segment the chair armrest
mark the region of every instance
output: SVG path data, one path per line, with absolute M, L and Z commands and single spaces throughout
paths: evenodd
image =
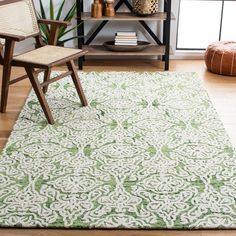
M 0 38 L 2 38 L 8 40 L 17 41 L 21 41 L 25 39 L 25 37 L 23 36 L 15 35 L 11 34 L 3 33 L 0 32 Z
M 38 23 L 52 25 L 61 27 L 60 26 L 68 27 L 66 26 L 68 26 L 72 23 L 65 21 L 50 20 L 46 19 L 38 19 Z
M 57 45 L 59 31 L 60 29 L 60 27 L 66 27 L 70 25 L 72 23 L 64 21 L 60 21 L 44 19 L 38 19 L 38 23 L 45 24 L 49 24 L 51 27 L 50 28 L 49 45 Z

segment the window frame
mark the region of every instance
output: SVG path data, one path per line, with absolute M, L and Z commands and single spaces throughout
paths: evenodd
M 178 14 L 177 20 L 176 33 L 175 31 L 176 36 L 175 49 L 180 52 L 187 51 L 192 51 L 190 52 L 199 51 L 204 51 L 207 49 L 205 48 L 184 48 L 178 47 L 178 43 L 179 27 L 179 23 L 181 7 L 181 1 L 183 0 L 178 0 L 178 9 L 177 16 Z M 218 40 L 220 41 L 222 36 L 222 30 L 224 14 L 224 10 L 225 2 L 230 1 L 236 1 L 234 0 L 190 0 L 193 1 L 216 1 L 214 2 L 218 1 L 222 2 L 221 10 L 220 23 L 220 27 Z

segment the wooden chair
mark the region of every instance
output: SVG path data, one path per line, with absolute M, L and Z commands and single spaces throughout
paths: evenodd
M 49 84 L 58 80 L 66 76 L 71 75 L 74 84 L 83 106 L 87 106 L 87 101 L 80 83 L 76 68 L 74 64 L 74 60 L 86 54 L 87 51 L 75 49 L 53 46 L 56 45 L 58 33 L 61 26 L 67 26 L 69 22 L 46 20 L 37 20 L 34 6 L 32 0 L 0 0 L 0 62 L 3 66 L 2 84 L 1 103 L 0 109 L 1 113 L 5 113 L 6 111 L 9 87 L 10 85 L 27 78 L 29 79 L 41 105 L 49 124 L 53 124 L 54 120 L 44 95 L 47 91 Z M 36 43 L 36 49 L 16 56 L 14 56 L 14 50 L 15 42 L 21 41 L 34 36 Z M 41 37 L 38 25 L 40 23 L 50 25 L 50 38 L 49 45 L 44 46 Z M 50 79 L 51 69 L 55 66 L 61 65 L 62 64 L 66 64 L 69 71 L 54 78 Z M 16 79 L 10 80 L 12 66 L 20 67 L 24 67 L 27 74 Z M 44 82 L 40 84 L 37 78 L 38 73 L 44 71 Z

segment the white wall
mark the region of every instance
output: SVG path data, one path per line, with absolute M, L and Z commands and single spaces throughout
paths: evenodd
M 100 44 L 105 41 L 114 39 L 114 36 L 117 31 L 124 30 L 129 30 L 138 31 L 139 39 L 142 40 L 146 37 L 148 41 L 153 42 L 151 38 L 143 28 L 138 22 L 109 22 L 103 29 L 96 39 L 93 42 L 93 44 Z M 32 40 L 27 40 L 27 42 L 22 43 L 18 44 L 17 52 L 21 52 L 23 51 L 33 49 L 34 45 Z M 85 24 L 85 35 L 86 33 L 85 40 L 86 40 L 97 25 L 88 21 Z M 153 31 L 160 34 L 162 29 L 158 23 L 154 22 L 148 22 L 149 25 Z M 92 0 L 84 0 L 84 5 L 85 11 L 90 11 Z M 67 0 L 66 3 L 65 10 L 64 14 L 71 7 L 75 0 Z M 178 10 L 177 6 L 178 4 L 178 0 L 173 0 L 173 9 L 177 14 Z M 175 32 L 172 32 L 171 42 L 173 49 L 175 46 Z M 77 43 L 76 40 L 67 43 L 66 46 L 71 47 L 76 47 Z M 49 0 L 42 0 L 48 12 L 49 6 Z M 62 0 L 54 0 L 55 5 L 57 10 Z M 38 0 L 34 0 L 36 9 L 39 10 Z M 129 11 L 124 5 L 119 11 Z M 173 21 L 172 24 L 174 31 L 176 27 L 176 21 Z M 75 32 L 67 36 L 72 36 L 76 34 Z M 160 4 L 160 8 L 163 9 L 162 4 Z M 161 36 L 159 40 L 162 40 Z
M 152 40 L 140 24 L 139 22 L 122 22 L 116 21 L 114 22 L 110 22 L 106 25 L 93 43 L 95 44 L 99 44 L 105 42 L 103 41 L 113 40 L 117 31 L 126 30 L 137 31 L 138 33 L 139 39 L 142 40 L 146 38 L 142 35 L 146 35 L 148 40 Z M 86 31 L 85 32 L 87 36 L 88 37 L 96 26 L 97 26 L 90 22 L 85 22 L 86 27 Z M 158 32 L 158 30 L 157 23 L 153 22 L 148 22 L 149 25 L 154 32 Z M 85 11 L 90 11 L 91 7 L 91 0 L 89 2 L 88 0 L 83 2 L 85 2 Z M 125 5 L 121 7 L 119 11 L 125 12 L 129 12 L 129 11 Z

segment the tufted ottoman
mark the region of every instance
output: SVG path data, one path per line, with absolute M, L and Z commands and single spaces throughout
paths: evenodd
M 236 41 L 218 41 L 220 42 L 216 42 L 209 45 L 206 51 L 205 58 L 205 62 L 208 70 L 214 73 L 225 75 L 235 76 L 236 74 Z

